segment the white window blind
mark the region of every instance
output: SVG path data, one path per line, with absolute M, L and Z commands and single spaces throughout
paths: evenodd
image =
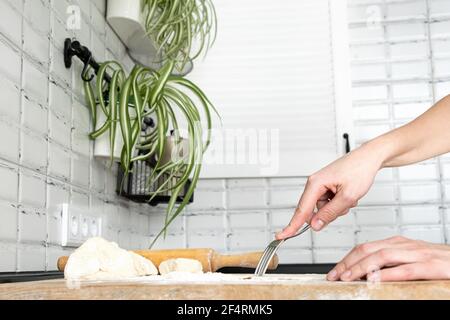
M 248 0 L 242 1 L 214 0 L 218 15 L 219 31 L 217 41 L 204 61 L 198 61 L 189 77 L 203 89 L 222 115 L 223 128 L 216 123 L 216 128 L 222 128 L 221 133 L 215 132 L 211 150 L 207 153 L 203 173 L 204 178 L 279 176 L 306 176 L 333 160 L 343 152 L 342 132 L 350 129 L 346 120 L 350 106 L 349 93 L 350 84 L 346 53 L 349 47 L 346 41 L 347 23 L 345 16 L 346 8 L 345 1 L 313 0 L 285 0 L 281 1 L 263 0 Z M 257 141 L 257 150 L 244 143 L 231 148 L 233 135 L 246 137 L 245 142 Z M 222 151 L 224 162 L 212 164 L 211 158 L 217 161 Z M 239 157 L 247 159 L 247 163 L 238 162 Z

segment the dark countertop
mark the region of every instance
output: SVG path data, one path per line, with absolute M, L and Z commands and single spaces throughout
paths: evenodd
M 63 273 L 57 271 L 41 272 L 37 271 L 35 272 L 28 272 L 6 273 L 0 273 L 0 284 L 5 283 L 12 283 L 36 281 L 59 279 L 63 279 Z M 266 272 L 270 274 L 309 274 L 313 273 L 318 274 L 324 274 L 329 272 L 334 265 L 335 264 L 285 264 L 279 266 L 277 270 Z M 223 268 L 218 272 L 228 273 L 245 274 L 254 272 L 254 269 L 242 268 Z

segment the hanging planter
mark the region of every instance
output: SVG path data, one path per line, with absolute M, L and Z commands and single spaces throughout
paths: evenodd
M 182 77 L 171 75 L 176 62 L 168 61 L 161 70 L 157 71 L 136 65 L 128 76 L 119 62 L 111 61 L 100 64 L 95 82 L 85 82 L 85 93 L 96 130 L 89 135 L 96 142 L 100 139 L 101 146 L 109 142 L 110 160 L 114 161 L 120 158 L 120 173 L 122 180 L 119 185 L 119 194 L 131 197 L 144 195 L 148 203 L 157 202 L 158 197 L 165 196 L 168 200 L 166 224 L 155 240 L 165 232 L 168 226 L 192 200 L 193 193 L 200 175 L 203 155 L 210 143 L 212 123 L 211 113 L 216 110 L 202 91 L 192 82 Z M 185 127 L 188 135 L 184 138 L 179 135 L 182 123 Z M 90 68 L 87 68 L 83 77 L 89 78 Z M 148 125 L 148 119 L 154 120 L 153 127 Z M 138 171 L 149 167 L 142 176 Z M 121 146 L 119 157 L 117 146 Z M 204 140 L 205 129 L 207 133 Z M 145 186 L 141 185 L 145 180 Z
M 97 143 L 97 152 L 104 158 L 108 150 L 111 164 L 120 158 L 118 193 L 136 201 L 145 199 L 147 203 L 153 204 L 163 200 L 167 205 L 165 225 L 153 241 L 151 247 L 161 235 L 165 234 L 167 228 L 193 199 L 193 194 L 197 184 L 202 166 L 203 155 L 211 142 L 212 113 L 217 111 L 201 89 L 187 79 L 172 74 L 175 65 L 175 61 L 169 61 L 158 71 L 136 65 L 128 75 L 121 64 L 115 61 L 111 61 L 99 64 L 95 61 L 90 50 L 74 40 L 66 39 L 64 46 L 64 61 L 67 68 L 71 68 L 73 56 L 77 56 L 84 64 L 82 75 L 86 100 L 90 111 L 94 130 L 89 136 Z M 180 128 L 185 128 L 186 138 L 180 135 Z
M 212 46 L 216 37 L 216 13 L 212 0 L 108 0 L 107 20 L 134 55 L 152 55 L 154 61 L 164 63 L 170 60 L 175 62 L 175 71 L 181 74 L 186 74 L 192 67 L 192 61 L 202 54 L 206 54 L 207 50 Z
M 165 234 L 168 227 L 192 200 L 202 167 L 203 155 L 211 142 L 212 112 L 216 111 L 202 90 L 181 75 L 192 69 L 192 61 L 210 48 L 216 38 L 216 14 L 212 0 L 108 0 L 107 20 L 133 55 L 153 58 L 142 64 L 154 66 L 159 63 L 162 67 L 149 68 L 136 65 L 129 75 L 119 62 L 111 61 L 99 64 L 93 59 L 90 51 L 76 42 L 66 38 L 64 54 L 66 68 L 70 68 L 73 55 L 78 57 L 86 64 L 82 74 L 86 99 L 90 109 L 94 131 L 89 136 L 95 142 L 94 157 L 110 160 L 111 165 L 116 162 L 120 163 L 118 193 L 136 201 L 144 200 L 151 204 L 164 199 L 167 204 L 165 225 L 153 241 L 152 246 L 161 235 Z M 184 122 L 186 137 L 180 136 L 180 122 Z M 147 124 L 151 119 L 153 126 Z

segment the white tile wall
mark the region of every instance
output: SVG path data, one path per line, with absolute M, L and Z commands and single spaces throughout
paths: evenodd
M 381 1 L 369 0 L 365 1 L 349 0 L 352 64 L 356 74 L 353 78 L 353 86 L 356 93 L 354 100 L 355 113 L 354 118 L 357 128 L 355 140 L 361 143 L 378 133 L 387 131 L 413 119 L 430 107 L 436 101 L 449 93 L 447 59 L 449 55 L 449 44 L 448 24 L 450 16 L 448 1 L 435 0 Z M 369 194 L 354 211 L 356 215 L 356 243 L 378 239 L 396 234 L 402 234 L 409 237 L 436 242 L 449 243 L 445 214 L 448 203 L 445 174 L 448 160 L 447 155 L 419 164 L 392 170 L 392 181 L 377 181 Z M 374 26 L 368 23 L 369 15 L 375 8 L 380 14 L 380 23 Z M 371 70 L 372 76 L 368 78 L 363 70 Z
M 124 247 L 143 248 L 150 244 L 148 213 L 159 210 L 126 202 L 115 195 L 115 176 L 106 165 L 92 159 L 92 144 L 86 136 L 90 129 L 89 111 L 84 104 L 80 75 L 82 65 L 78 61 L 70 71 L 64 67 L 62 50 L 65 37 L 75 37 L 92 49 L 96 58 L 100 61 L 106 57 L 121 60 L 129 67 L 131 61 L 125 54 L 125 48 L 105 21 L 105 1 L 63 0 L 0 0 L 0 54 L 2 61 L 0 68 L 0 181 L 0 271 L 55 270 L 57 257 L 71 252 L 60 247 L 60 216 L 57 209 L 59 204 L 68 202 L 81 207 L 90 208 L 95 213 L 104 217 L 104 233 Z M 67 8 L 68 4 L 81 6 L 82 26 L 80 30 L 66 30 Z
M 80 206 L 89 206 L 105 219 L 104 236 L 127 248 L 146 248 L 165 220 L 164 207 L 152 208 L 129 203 L 115 197 L 115 169 L 111 172 L 103 163 L 92 160 L 92 145 L 86 137 L 89 127 L 89 114 L 84 104 L 79 76 L 81 65 L 77 62 L 71 72 L 62 67 L 61 53 L 64 37 L 74 35 L 93 49 L 96 57 L 114 58 L 130 64 L 124 47 L 104 20 L 105 1 L 29 0 L 0 0 L 0 55 L 4 62 L 0 67 L 0 87 L 3 94 L 0 98 L 0 170 L 0 205 L 1 211 L 0 238 L 0 271 L 54 270 L 57 257 L 71 252 L 59 246 L 59 215 L 54 211 L 59 203 L 70 202 Z M 391 129 L 423 112 L 437 99 L 449 92 L 450 80 L 444 70 L 446 61 L 438 58 L 450 58 L 450 36 L 445 22 L 450 16 L 448 1 L 436 0 L 399 1 L 381 0 L 350 0 L 350 14 L 351 53 L 354 79 L 354 118 L 358 143 Z M 378 175 L 375 185 L 356 209 L 319 234 L 309 234 L 287 243 L 279 252 L 281 263 L 311 263 L 334 262 L 340 259 L 356 244 L 399 234 L 435 242 L 449 243 L 450 219 L 447 207 L 450 202 L 450 157 L 445 157 L 407 168 L 385 170 Z M 211 247 L 224 252 L 232 252 L 262 249 L 275 233 L 288 223 L 305 184 L 305 177 L 278 179 L 251 179 L 201 180 L 195 195 L 195 202 L 170 226 L 165 240 L 158 241 L 157 248 L 190 247 Z M 66 8 L 68 3 L 81 5 L 82 13 L 82 30 L 65 30 Z M 368 28 L 366 14 L 368 5 L 377 5 L 384 18 L 379 28 Z M 38 20 L 34 18 L 33 11 L 41 13 Z M 419 21 L 430 21 L 430 29 Z M 410 15 L 415 17 L 415 23 L 409 23 Z

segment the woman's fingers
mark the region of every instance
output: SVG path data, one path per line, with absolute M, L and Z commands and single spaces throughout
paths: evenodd
M 297 232 L 312 215 L 317 203 L 321 196 L 325 194 L 327 191 L 325 188 L 315 183 L 308 182 L 302 195 L 299 202 L 294 215 L 289 224 L 285 229 L 276 235 L 276 239 L 283 239 L 287 237 L 292 236 Z
M 327 277 L 329 281 L 335 281 L 340 279 L 343 273 L 355 264 L 370 255 L 380 250 L 387 248 L 391 248 L 395 247 L 400 248 L 399 245 L 405 243 L 405 239 L 402 237 L 393 237 L 388 239 L 371 242 L 362 244 L 357 246 L 348 253 L 329 273 Z
M 426 263 L 421 262 L 419 263 L 414 263 L 404 264 L 396 267 L 384 269 L 371 274 L 367 276 L 367 280 L 372 282 L 376 282 L 378 281 L 382 282 L 403 281 L 419 280 L 432 279 L 440 279 L 440 277 L 434 277 Z
M 383 249 L 368 256 L 352 266 L 341 275 L 341 280 L 346 281 L 353 281 L 380 271 L 383 267 L 395 265 L 416 263 L 421 261 L 421 257 L 420 252 L 413 250 L 384 249 Z
M 394 237 L 386 240 L 372 242 L 358 246 L 354 249 L 340 262 L 336 266 L 327 276 L 328 280 L 333 280 L 354 281 L 366 277 L 368 281 L 396 281 L 446 279 L 450 279 L 450 247 L 446 245 L 438 245 L 425 242 L 412 240 L 402 237 Z
M 319 210 L 314 216 L 311 222 L 312 227 L 315 231 L 319 231 L 323 229 L 327 225 L 349 210 L 350 208 L 355 207 L 357 202 L 356 198 L 351 197 L 346 195 L 345 191 L 340 191 L 336 193 L 333 199 L 323 206 Z

